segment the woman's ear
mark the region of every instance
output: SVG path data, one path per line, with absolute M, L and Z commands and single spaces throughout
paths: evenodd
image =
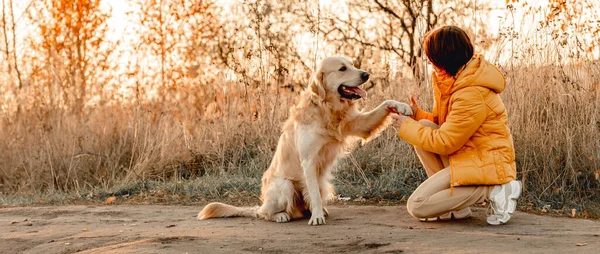
M 325 98 L 326 94 L 326 93 L 324 85 L 324 73 L 321 71 L 316 72 L 311 79 L 310 87 L 311 91 L 320 97 Z

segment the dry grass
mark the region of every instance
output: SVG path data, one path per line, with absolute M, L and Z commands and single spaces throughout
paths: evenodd
M 510 122 L 515 141 L 517 160 L 520 175 L 526 186 L 526 197 L 537 205 L 551 204 L 554 208 L 591 200 L 599 195 L 599 182 L 594 173 L 600 166 L 600 100 L 599 93 L 600 64 L 596 62 L 588 65 L 575 67 L 551 66 L 540 68 L 524 68 L 508 75 L 511 86 L 504 95 L 505 101 L 510 112 Z
M 95 95 L 89 95 L 90 104 L 81 111 L 74 110 L 65 101 L 70 90 L 82 84 L 76 82 L 65 88 L 63 82 L 77 76 L 62 67 L 63 59 L 53 59 L 60 64 L 53 66 L 40 66 L 37 80 L 34 75 L 21 90 L 0 87 L 5 94 L 15 93 L 10 101 L 0 101 L 0 184 L 0 204 L 64 203 L 85 200 L 97 202 L 111 195 L 145 197 L 160 196 L 165 193 L 180 197 L 192 203 L 209 199 L 257 197 L 262 173 L 268 166 L 280 133 L 279 129 L 298 92 L 298 85 L 306 83 L 307 74 L 300 66 L 286 66 L 286 55 L 279 55 L 275 49 L 265 50 L 249 38 L 240 38 L 249 45 L 240 52 L 236 40 L 214 42 L 218 44 L 228 43 L 234 54 L 227 59 L 235 62 L 228 68 L 208 65 L 216 74 L 198 76 L 204 66 L 196 65 L 193 75 L 173 75 L 184 71 L 177 65 L 162 76 L 138 66 L 132 66 L 132 76 L 116 77 L 115 70 L 108 70 L 100 75 L 114 83 L 125 81 L 136 86 L 124 101 L 116 94 L 105 94 L 105 84 L 100 81 L 88 84 Z M 539 32 L 531 36 L 517 35 L 511 26 L 486 53 L 491 56 L 509 55 L 510 59 L 500 66 L 507 79 L 507 89 L 502 95 L 507 108 L 516 150 L 518 177 L 525 183 L 524 207 L 542 207 L 549 204 L 552 208 L 585 211 L 600 203 L 600 68 L 599 60 L 572 59 L 570 64 L 560 60 L 580 53 L 575 45 L 559 44 L 553 31 Z M 353 154 L 339 163 L 335 183 L 339 194 L 345 196 L 399 200 L 409 195 L 426 177 L 411 147 L 397 137 L 391 127 L 365 146 L 359 146 Z M 370 71 L 374 82 L 364 103 L 367 109 L 387 99 L 406 101 L 411 94 L 416 95 L 424 109 L 432 105 L 432 93 L 429 84 L 403 78 L 393 66 L 389 52 L 370 49 L 360 52 L 362 58 L 361 67 Z M 178 76 L 170 82 L 176 86 L 160 87 L 159 76 L 164 80 L 166 76 Z M 323 53 L 330 49 L 325 42 L 318 41 L 312 46 Z M 1 81 L 14 82 L 14 76 L 2 72 Z M 226 81 L 228 73 L 235 73 L 235 81 Z M 157 88 L 159 95 L 151 98 L 149 91 Z M 23 65 L 37 66 L 23 58 Z M 15 105 L 20 105 L 21 111 L 11 110 Z M 92 103 L 92 96 L 102 97 Z
M 16 194 L 49 196 L 58 193 L 77 193 L 70 200 L 126 193 L 134 196 L 140 192 L 126 192 L 131 184 L 138 186 L 147 183 L 197 200 L 218 198 L 242 192 L 251 195 L 258 195 L 260 177 L 270 161 L 288 105 L 293 103 L 294 94 L 263 91 L 246 96 L 232 96 L 220 107 L 213 106 L 211 114 L 201 115 L 181 104 L 171 107 L 147 104 L 128 107 L 107 106 L 92 109 L 81 116 L 57 110 L 3 117 L 0 121 L 3 127 L 0 139 L 0 179 L 0 189 L 4 196 L 2 204 L 34 202 L 7 198 Z M 599 93 L 600 64 L 593 63 L 575 68 L 546 66 L 505 70 L 509 85 L 503 96 L 508 110 L 517 152 L 518 175 L 526 185 L 525 200 L 537 207 L 550 204 L 554 208 L 576 208 L 581 212 L 598 199 L 600 183 L 594 176 L 594 171 L 600 168 L 600 100 Z M 389 129 L 377 139 L 362 147 L 340 163 L 336 183 L 339 193 L 344 196 L 396 199 L 409 195 L 425 177 L 411 147 L 396 137 L 394 129 Z M 385 87 L 377 86 L 370 91 L 365 107 L 369 108 L 385 99 L 405 100 L 408 94 L 421 94 L 420 99 L 426 108 L 431 101 L 430 88 L 424 86 L 419 88 L 414 82 L 389 79 L 390 85 Z M 152 188 L 144 188 L 147 195 Z

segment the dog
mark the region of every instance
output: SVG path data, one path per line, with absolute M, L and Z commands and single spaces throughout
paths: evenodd
M 262 177 L 261 197 L 262 205 L 258 207 L 237 207 L 217 202 L 206 205 L 199 213 L 197 218 L 201 220 L 218 217 L 254 217 L 277 222 L 285 222 L 310 216 L 308 225 L 320 225 L 326 223 L 325 218 L 328 214 L 326 207 L 327 201 L 333 198 L 332 169 L 337 159 L 349 151 L 352 144 L 360 138 L 370 140 L 388 124 L 387 118 L 390 113 L 412 115 L 410 105 L 392 100 L 387 100 L 369 112 L 362 112 L 357 109 L 357 100 L 362 98 L 367 94 L 360 86 L 369 80 L 369 72 L 355 68 L 350 61 L 342 57 L 328 57 L 322 61 L 308 86 L 300 95 L 298 103 L 290 109 L 289 116 L 282 128 L 282 132 L 273 158 L 269 167 Z

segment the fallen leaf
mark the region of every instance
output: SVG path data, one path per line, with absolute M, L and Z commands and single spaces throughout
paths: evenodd
M 19 222 L 14 221 L 12 222 L 11 223 L 11 224 L 15 224 Z
M 112 196 L 106 199 L 106 204 L 107 204 L 109 205 L 114 203 L 116 199 L 116 197 L 114 196 Z
M 576 246 L 585 246 L 588 244 L 586 243 L 576 243 Z
M 22 220 L 25 222 L 29 220 L 27 219 Z
M 88 230 L 88 228 L 85 228 L 81 231 L 87 232 Z
M 551 205 L 544 205 L 542 208 L 541 212 L 544 213 L 546 213 L 550 211 L 551 207 Z
M 428 229 L 433 230 L 437 228 L 434 227 L 427 227 L 429 228 L 425 228 Z
M 576 215 L 577 210 L 576 209 L 572 209 L 571 212 L 571 217 L 575 217 Z
M 171 228 L 177 226 L 174 224 L 170 225 L 169 225 L 165 228 Z
M 28 224 L 25 225 L 27 226 L 32 226 L 33 224 L 32 223 L 28 223 Z

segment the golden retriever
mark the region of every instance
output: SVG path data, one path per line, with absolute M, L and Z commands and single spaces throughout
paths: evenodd
M 261 199 L 263 204 L 259 207 L 237 207 L 220 203 L 209 203 L 198 215 L 199 220 L 217 217 L 231 217 L 242 216 L 262 218 L 269 221 L 284 222 L 310 216 L 309 225 L 318 225 L 325 224 L 325 218 L 328 214 L 326 207 L 327 201 L 333 197 L 333 189 L 330 183 L 332 177 L 331 170 L 337 159 L 349 150 L 351 144 L 359 138 L 366 140 L 373 137 L 387 122 L 386 118 L 391 113 L 398 113 L 406 115 L 413 115 L 409 105 L 388 99 L 370 112 L 360 112 L 357 108 L 356 100 L 365 96 L 365 91 L 359 87 L 369 79 L 369 73 L 354 67 L 347 59 L 340 57 L 328 57 L 322 61 L 310 84 L 301 94 L 298 103 L 290 109 L 289 119 L 284 123 L 276 151 L 269 167 L 262 177 Z

